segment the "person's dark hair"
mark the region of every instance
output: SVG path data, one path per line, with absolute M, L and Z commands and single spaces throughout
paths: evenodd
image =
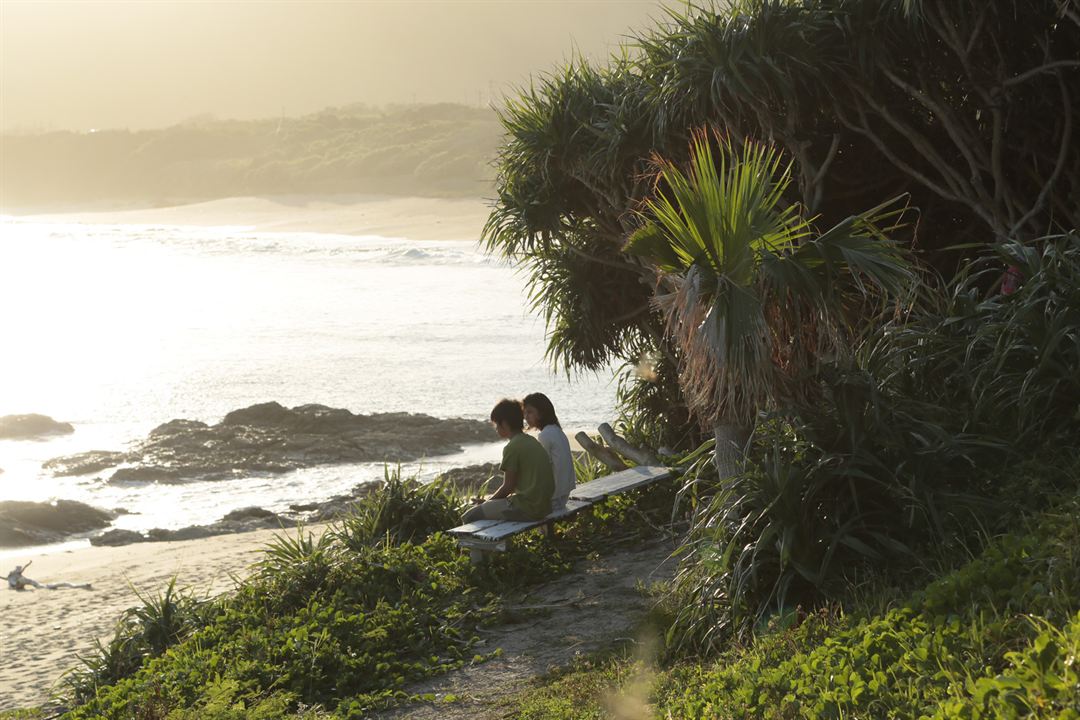
M 490 418 L 495 424 L 504 423 L 509 427 L 520 431 L 523 427 L 524 420 L 523 415 L 522 406 L 518 401 L 509 399 L 503 399 L 495 405 L 491 412 Z
M 539 415 L 540 430 L 551 424 L 561 427 L 552 403 L 548 397 L 541 393 L 532 393 L 524 397 L 522 402 L 523 406 L 529 406 L 535 408 Z

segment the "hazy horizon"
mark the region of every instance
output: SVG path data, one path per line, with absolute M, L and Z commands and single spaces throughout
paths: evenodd
M 644 27 L 675 3 L 656 0 L 613 0 L 606 2 L 295 2 L 288 0 L 207 3 L 194 0 L 161 0 L 157 2 L 6 0 L 0 4 L 0 132 L 162 128 L 204 115 L 239 120 L 312 113 L 327 107 L 364 103 L 375 105 L 452 102 L 481 107 L 576 53 L 598 60 L 609 56 L 632 29 Z

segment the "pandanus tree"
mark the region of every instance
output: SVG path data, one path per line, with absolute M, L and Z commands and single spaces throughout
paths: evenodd
M 822 361 L 837 362 L 850 355 L 853 337 L 870 304 L 903 293 L 913 275 L 904 253 L 885 234 L 901 213 L 896 200 L 849 217 L 821 233 L 799 205 L 785 202 L 785 193 L 791 182 L 791 168 L 776 149 L 750 141 L 737 146 L 722 136 L 700 132 L 693 139 L 687 168 L 656 157 L 656 190 L 639 211 L 644 224 L 630 236 L 624 251 L 649 261 L 659 273 L 653 302 L 681 353 L 679 376 L 685 398 L 701 419 L 712 424 L 716 438 L 716 463 L 721 479 L 737 474 L 740 451 L 761 410 L 789 409 L 814 399 L 813 372 Z
M 578 60 L 524 89 L 500 110 L 506 136 L 497 160 L 496 201 L 484 236 L 489 246 L 527 270 L 535 304 L 549 322 L 549 356 L 568 369 L 592 369 L 635 359 L 644 351 L 662 355 L 660 392 L 677 386 L 668 370 L 684 362 L 650 300 L 655 268 L 620 248 L 640 223 L 635 212 L 649 192 L 648 159 L 656 153 L 682 166 L 693 127 L 719 127 L 731 137 L 750 137 L 777 147 L 792 162 L 789 201 L 797 201 L 826 228 L 890 198 L 905 194 L 920 220 L 890 234 L 899 243 L 920 248 L 921 258 L 950 277 L 965 255 L 974 257 L 993 240 L 1029 240 L 1080 226 L 1080 0 L 955 0 L 737 0 L 687 9 L 637 33 L 624 54 L 602 67 Z M 656 406 L 686 406 L 676 392 Z

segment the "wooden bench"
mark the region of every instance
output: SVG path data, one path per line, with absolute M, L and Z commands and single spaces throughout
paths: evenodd
M 470 550 L 471 559 L 474 563 L 482 560 L 486 552 L 500 552 L 505 551 L 511 538 L 526 531 L 543 526 L 549 534 L 553 533 L 555 523 L 570 517 L 612 496 L 648 485 L 672 477 L 675 473 L 667 467 L 639 466 L 602 477 L 576 487 L 571 493 L 565 508 L 536 521 L 516 521 L 480 520 L 450 529 L 449 533 L 457 539 L 459 545 Z

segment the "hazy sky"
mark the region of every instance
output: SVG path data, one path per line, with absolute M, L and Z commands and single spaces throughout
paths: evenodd
M 279 0 L 156 0 L 102 1 L 0 0 L 0 128 L 26 130 L 158 127 L 206 113 L 238 118 L 295 115 L 358 101 L 372 103 L 452 101 L 487 104 L 490 97 L 571 55 L 575 48 L 592 57 L 606 57 L 631 28 L 641 28 L 662 15 L 660 0 L 505 0 L 481 2 L 454 0 L 340 0 L 336 2 Z

